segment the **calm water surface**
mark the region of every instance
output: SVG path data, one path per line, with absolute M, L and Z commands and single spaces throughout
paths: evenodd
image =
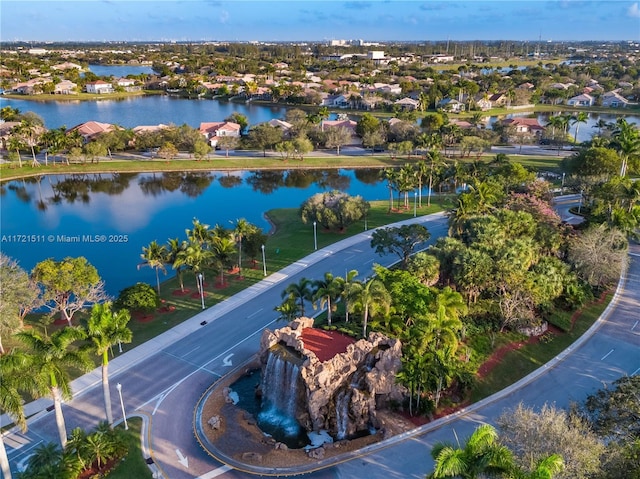
M 137 269 L 142 247 L 155 240 L 163 244 L 170 238 L 185 238 L 185 229 L 190 228 L 194 217 L 213 227 L 216 223 L 232 229 L 231 221 L 244 218 L 268 231 L 269 226 L 262 214 L 271 208 L 296 207 L 315 192 L 337 189 L 372 200 L 387 198 L 386 185 L 378 180 L 378 170 L 333 170 L 306 172 L 302 170 L 291 170 L 287 172 L 214 172 L 138 174 L 53 175 L 8 182 L 0 185 L 0 229 L 3 240 L 0 246 L 4 253 L 18 260 L 23 268 L 30 270 L 41 260 L 51 257 L 59 260 L 67 256 L 84 256 L 98 269 L 110 294 L 117 295 L 121 289 L 138 281 L 155 282 L 155 273 L 149 268 Z M 106 242 L 70 242 L 65 239 L 85 235 L 105 235 Z M 15 235 L 35 235 L 35 241 L 16 241 Z M 311 228 L 309 240 L 313 242 Z

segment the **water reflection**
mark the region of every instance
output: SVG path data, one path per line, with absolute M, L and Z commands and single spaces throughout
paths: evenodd
M 11 181 L 1 184 L 0 220 L 2 235 L 37 235 L 47 241 L 31 244 L 3 242 L 1 246 L 4 253 L 18 260 L 25 269 L 30 270 L 37 262 L 50 257 L 60 260 L 66 256 L 85 256 L 96 267 L 105 281 L 109 294 L 116 295 L 121 289 L 138 281 L 154 282 L 154 276 L 150 269 L 136 270 L 142 247 L 155 240 L 162 244 L 169 238 L 180 237 L 195 217 L 210 225 L 223 224 L 243 218 L 267 231 L 270 227 L 263 215 L 266 211 L 276 208 L 296 208 L 310 196 L 318 192 L 336 189 L 371 200 L 386 199 L 388 195 L 386 184 L 379 179 L 378 170 L 305 170 L 297 168 L 277 171 L 215 171 L 61 175 L 41 176 Z M 46 239 L 60 235 L 111 235 L 128 234 L 128 241 L 124 244 L 60 243 Z

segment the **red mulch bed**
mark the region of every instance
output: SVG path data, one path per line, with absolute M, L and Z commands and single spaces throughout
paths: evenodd
M 226 281 L 222 283 L 220 282 L 216 282 L 214 287 L 216 288 L 214 289 L 223 289 L 227 287 L 228 287 L 229 283 Z
M 132 316 L 139 322 L 145 323 L 148 322 L 152 321 L 154 319 L 154 315 L 152 314 L 147 314 L 140 312 L 134 312 Z
M 112 470 L 120 462 L 121 458 L 115 458 L 108 461 L 99 468 L 95 465 L 92 465 L 92 467 L 81 472 L 77 479 L 89 479 L 95 477 L 102 477 L 106 476 L 108 472 Z
M 183 291 L 179 289 L 175 290 L 172 293 L 173 296 L 185 296 L 191 293 L 190 289 L 186 289 Z
M 191 294 L 190 297 L 194 299 L 198 299 L 200 298 L 200 294 L 199 292 L 195 292 Z M 203 294 L 206 298 L 207 294 L 206 291 L 204 291 Z
M 172 305 L 167 305 L 169 306 L 164 306 L 158 309 L 157 311 L 160 313 L 165 313 L 172 312 L 176 310 L 176 307 Z
M 315 353 L 319 360 L 322 362 L 329 360 L 337 354 L 345 352 L 350 344 L 356 343 L 353 337 L 334 331 L 327 331 L 314 328 L 305 328 L 302 333 L 301 337 L 306 348 Z

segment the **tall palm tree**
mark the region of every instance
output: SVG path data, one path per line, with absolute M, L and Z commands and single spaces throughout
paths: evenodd
M 220 286 L 224 286 L 224 271 L 232 262 L 232 256 L 236 253 L 234 240 L 228 236 L 219 236 L 215 235 L 210 241 L 209 244 L 212 262 L 220 272 Z
M 210 238 L 211 234 L 209 225 L 203 224 L 197 219 L 195 217 L 192 222 L 194 228 L 185 230 L 186 234 L 188 240 L 193 243 L 197 243 L 201 246 L 205 245 Z
M 67 327 L 53 333 L 49 336 L 41 336 L 38 332 L 31 330 L 22 331 L 15 334 L 15 337 L 30 348 L 29 360 L 33 365 L 30 370 L 34 380 L 36 389 L 39 395 L 44 396 L 49 393 L 53 400 L 56 420 L 61 446 L 65 446 L 67 439 L 64 417 L 62 411 L 62 399 L 71 399 L 69 367 L 74 367 L 87 372 L 94 366 L 87 356 L 86 350 L 80 349 L 70 349 L 69 347 L 73 342 L 86 338 L 86 333 L 78 327 Z
M 578 135 L 580 123 L 587 123 L 588 119 L 588 114 L 585 112 L 578 112 L 577 115 L 571 117 L 571 124 L 576 126 L 574 139 L 574 143 L 578 143 Z
M 20 138 L 23 143 L 31 149 L 32 157 L 32 166 L 35 167 L 41 166 L 36 156 L 35 149 L 39 142 L 39 138 L 43 128 L 24 118 L 20 123 L 13 128 L 12 132 L 16 134 Z
M 113 424 L 113 417 L 112 413 L 108 374 L 109 356 L 109 351 L 113 345 L 124 343 L 130 343 L 132 339 L 132 331 L 126 326 L 130 319 L 130 314 L 128 310 L 123 309 L 116 312 L 112 311 L 110 302 L 105 302 L 100 304 L 94 304 L 86 324 L 87 337 L 91 341 L 94 351 L 97 355 L 102 357 L 102 381 L 105 413 L 106 419 L 109 425 Z
M 362 311 L 363 319 L 363 337 L 367 338 L 367 331 L 368 319 L 370 315 L 375 315 L 380 312 L 388 313 L 391 302 L 391 297 L 383 282 L 375 278 L 373 278 L 363 283 L 355 283 L 351 292 L 350 304 L 353 308 L 357 308 Z
M 187 248 L 187 242 L 183 240 L 182 241 L 177 238 L 170 239 L 168 241 L 167 247 L 166 264 L 170 265 L 176 272 L 180 285 L 181 291 L 184 292 L 184 284 L 182 272 L 182 269 L 185 264 L 181 255 L 181 253 Z
M 211 251 L 205 248 L 197 242 L 190 241 L 183 250 L 178 253 L 178 260 L 179 264 L 183 264 L 190 268 L 196 277 L 196 281 L 198 288 L 199 293 L 200 291 L 200 283 L 198 280 L 198 275 L 202 273 L 204 268 L 210 265 L 213 257 L 213 255 Z
M 510 450 L 498 442 L 498 436 L 496 430 L 492 426 L 485 424 L 477 428 L 462 447 L 446 443 L 437 443 L 430 452 L 435 462 L 434 471 L 428 477 L 432 479 L 454 478 L 469 479 L 478 479 L 484 477 L 495 477 L 503 473 L 509 473 L 513 468 L 513 456 Z
M 282 298 L 291 295 L 299 302 L 299 308 L 301 316 L 305 315 L 304 301 L 312 301 L 312 289 L 311 291 L 312 281 L 306 278 L 302 278 L 296 283 L 292 283 L 288 285 L 281 295 Z
M 154 239 L 147 247 L 142 247 L 143 253 L 141 254 L 141 258 L 144 262 L 137 266 L 139 267 L 144 266 L 148 266 L 155 270 L 158 294 L 160 294 L 159 270 L 162 270 L 166 275 L 166 270 L 165 265 L 167 261 L 167 251 L 166 246 L 158 244 Z
M 387 182 L 389 193 L 389 212 L 393 211 L 393 192 L 397 184 L 398 173 L 395 169 L 391 168 L 386 168 L 382 170 L 382 176 Z
M 335 308 L 335 301 L 340 294 L 339 290 L 340 284 L 337 278 L 333 276 L 330 272 L 326 272 L 323 279 L 313 281 L 312 285 L 314 289 L 312 296 L 313 301 L 319 301 L 321 309 L 322 308 L 327 305 L 327 320 L 329 327 L 332 323 L 332 313 Z
M 239 272 L 241 275 L 242 267 L 242 240 L 252 231 L 252 226 L 245 218 L 241 218 L 236 220 L 234 232 L 235 237 L 238 248 L 238 264 Z
M 622 160 L 620 175 L 622 177 L 626 176 L 629 160 L 640 156 L 640 132 L 634 125 L 629 123 L 623 118 L 619 118 L 616 122 L 616 126 L 612 136 L 613 138 L 612 145 Z
M 338 284 L 339 295 L 344 304 L 345 318 L 345 322 L 349 323 L 349 314 L 350 312 L 349 299 L 352 295 L 353 286 L 358 282 L 354 279 L 358 276 L 358 270 L 351 270 L 346 272 L 344 277 L 337 277 L 336 280 Z
M 27 429 L 27 424 L 23 406 L 23 401 L 21 395 L 21 391 L 30 392 L 34 392 L 34 385 L 31 374 L 29 372 L 29 358 L 25 355 L 15 351 L 10 351 L 12 352 L 0 355 L 0 371 L 2 371 L 2 376 L 0 382 L 0 412 L 5 412 L 24 433 Z M 11 479 L 11 473 L 8 458 L 3 440 L 3 435 L 0 433 L 0 469 L 3 475 L 7 479 Z

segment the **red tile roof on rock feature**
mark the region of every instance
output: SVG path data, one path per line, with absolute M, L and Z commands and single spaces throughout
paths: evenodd
M 348 345 L 355 343 L 355 339 L 341 333 L 334 331 L 327 331 L 314 328 L 305 328 L 302 332 L 301 337 L 306 348 L 314 353 L 321 362 L 328 361 L 336 355 L 340 353 L 346 352 Z

